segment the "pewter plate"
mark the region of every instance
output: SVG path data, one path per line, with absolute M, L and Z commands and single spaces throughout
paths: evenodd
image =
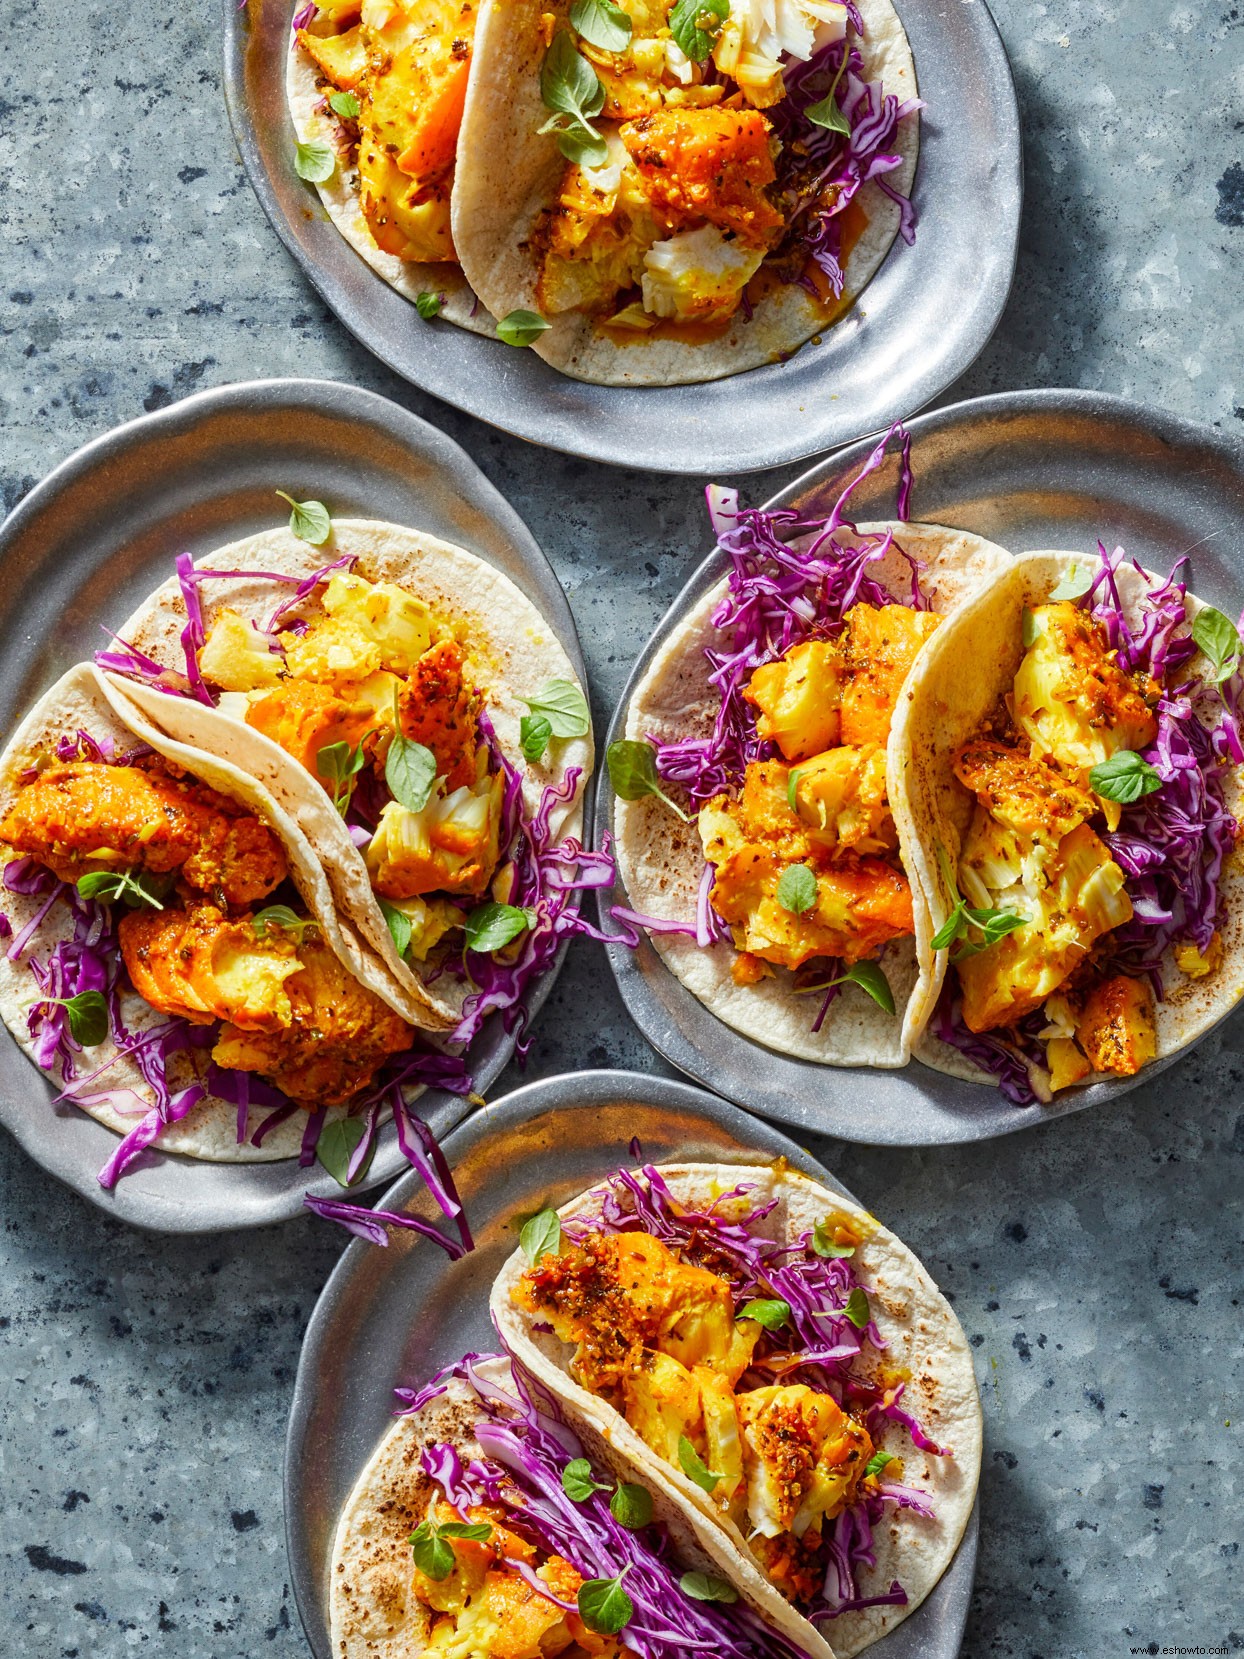
M 730 1163 L 780 1156 L 834 1190 L 851 1196 L 839 1181 L 789 1139 L 714 1096 L 680 1082 L 612 1070 L 552 1077 L 518 1089 L 457 1128 L 444 1144 L 476 1238 L 476 1251 L 455 1263 L 409 1232 L 394 1232 L 386 1250 L 358 1240 L 350 1244 L 319 1297 L 304 1339 L 287 1431 L 284 1476 L 287 1551 L 295 1599 L 315 1659 L 331 1659 L 328 1602 L 332 1543 L 339 1512 L 391 1420 L 393 1386 L 418 1384 L 466 1352 L 493 1350 L 497 1340 L 486 1310 L 492 1280 L 518 1242 L 513 1218 L 565 1201 L 630 1160 L 629 1143 L 637 1136 L 648 1161 L 703 1157 Z M 867 1651 L 878 1659 L 953 1659 L 959 1650 L 971 1596 L 978 1542 L 978 1512 L 975 1508 L 960 1548 L 934 1593 L 896 1631 Z M 435 1219 L 435 1207 L 414 1173 L 398 1180 L 380 1206 Z
M 459 447 L 430 425 L 373 393 L 330 381 L 284 380 L 247 383 L 201 393 L 107 433 L 67 459 L 24 499 L 0 530 L 0 579 L 5 597 L 0 622 L 0 731 L 7 732 L 48 685 L 106 641 L 100 624 L 116 627 L 169 572 L 183 549 L 199 557 L 231 540 L 281 523 L 285 509 L 272 492 L 323 499 L 335 513 L 408 523 L 465 546 L 509 575 L 548 618 L 586 684 L 573 618 L 557 579 L 527 527 Z M 267 1224 L 300 1213 L 304 1192 L 339 1196 L 341 1188 L 318 1166 L 302 1171 L 295 1160 L 241 1165 L 162 1155 L 125 1176 L 111 1194 L 99 1187 L 95 1175 L 117 1144 L 113 1133 L 71 1106 L 51 1107 L 56 1092 L 5 1033 L 0 1034 L 0 1120 L 38 1163 L 92 1202 L 123 1221 L 163 1232 L 199 1232 Z M 470 1051 L 476 1086 L 486 1091 L 510 1057 L 514 1044 L 494 1018 Z M 469 1108 L 458 1098 L 430 1090 L 419 1108 L 438 1136 L 457 1123 Z M 390 1181 L 406 1166 L 391 1126 L 382 1133 L 366 1187 Z M 532 996 L 533 1012 L 551 989 L 551 972 Z
M 429 325 L 356 254 L 327 218 L 316 192 L 293 172 L 294 135 L 284 99 L 285 59 L 295 0 L 223 0 L 225 90 L 234 134 L 257 196 L 285 246 L 340 321 L 386 365 L 422 388 L 516 436 L 582 457 L 665 473 L 739 472 L 793 462 L 851 440 L 925 405 L 954 381 L 980 353 L 1003 312 L 1014 272 L 1023 188 L 1018 107 L 1005 51 L 984 3 L 946 5 L 943 0 L 900 0 L 899 9 L 912 45 L 921 96 L 925 99 L 914 201 L 921 221 L 912 248 L 897 241 L 862 297 L 840 322 L 788 360 L 715 382 L 664 389 L 590 386 L 559 375 L 536 355 L 442 323 Z
M 1166 571 L 1180 554 L 1192 548 L 1191 585 L 1196 594 L 1234 617 L 1244 608 L 1244 447 L 1218 431 L 1114 397 L 1068 389 L 1011 393 L 965 402 L 909 421 L 915 482 L 911 517 L 974 531 L 1014 551 L 1121 544 L 1150 568 Z M 1148 1066 L 1138 1076 L 1065 1091 L 1049 1106 L 1015 1107 L 991 1087 L 946 1077 L 915 1062 L 900 1071 L 826 1067 L 770 1051 L 717 1020 L 666 968 L 647 939 L 634 953 L 615 945 L 607 950 L 623 1001 L 644 1035 L 675 1066 L 741 1105 L 782 1123 L 852 1141 L 904 1145 L 965 1142 L 1012 1132 L 1063 1114 L 1112 1101 L 1176 1062 L 1174 1057 Z M 871 450 L 863 441 L 820 463 L 767 504 L 826 514 Z M 659 644 L 725 571 L 715 553 L 701 565 L 657 627 L 622 694 L 606 742 L 621 736 L 630 696 Z M 852 515 L 858 522 L 893 517 L 898 474 L 896 455 L 852 496 Z M 612 823 L 614 797 L 602 769 L 595 822 L 597 845 Z

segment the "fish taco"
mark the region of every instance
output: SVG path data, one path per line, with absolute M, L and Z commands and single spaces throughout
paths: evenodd
M 903 1066 L 933 1003 L 935 967 L 927 909 L 910 878 L 911 826 L 888 784 L 894 763 L 891 723 L 911 667 L 951 614 L 1010 562 L 1004 550 L 971 534 L 935 525 L 894 522 L 853 526 L 843 518 L 846 496 L 827 519 L 740 508 L 734 491 L 714 493 L 714 520 L 729 569 L 663 642 L 627 705 L 624 739 L 611 746 L 608 759 L 615 793 L 614 850 L 627 905 L 612 912 L 624 926 L 646 931 L 672 973 L 718 1018 L 755 1041 L 800 1058 L 836 1065 Z
M 735 1584 L 768 1584 L 788 1604 L 792 1621 L 783 1628 L 807 1650 L 816 1631 L 845 1659 L 890 1631 L 929 1595 L 955 1554 L 973 1507 L 981 1457 L 981 1419 L 970 1349 L 953 1312 L 913 1254 L 861 1207 L 780 1163 L 753 1167 L 701 1163 L 624 1169 L 569 1204 L 536 1218 L 493 1285 L 493 1320 L 516 1362 L 557 1395 L 574 1424 L 589 1426 L 652 1488 L 716 1531 L 722 1565 Z
M 317 852 L 337 905 L 387 972 L 408 1020 L 467 1044 L 494 1010 L 511 1030 L 525 1021 L 525 994 L 551 965 L 577 919 L 578 889 L 595 881 L 594 862 L 576 839 L 593 755 L 587 702 L 570 659 L 547 620 L 508 577 L 466 550 L 416 531 L 376 521 L 332 520 L 330 541 L 315 548 L 288 530 L 269 531 L 221 549 L 195 566 L 188 558 L 122 628 L 120 644 L 97 659 L 153 723 L 176 739 L 224 756 L 257 778 L 300 826 Z
M 300 828 L 253 776 L 230 762 L 169 739 L 92 666 L 72 669 L 38 701 L 0 756 L 0 854 L 4 858 L 0 1010 L 18 1043 L 68 1100 L 123 1137 L 99 1178 L 109 1188 L 147 1148 L 230 1163 L 311 1155 L 347 1116 L 357 1117 L 350 1149 L 372 1134 L 383 1106 L 408 1116 L 410 1092 L 433 1080 L 465 1093 L 460 1063 L 421 1047 L 384 970 L 334 903 L 324 872 Z
M 333 224 L 350 245 L 387 283 L 412 302 L 426 321 L 439 317 L 489 335 L 494 327 L 464 278 L 450 226 L 450 205 L 460 124 L 470 74 L 477 7 L 467 0 L 326 0 L 301 7 L 294 17 L 286 72 L 286 94 L 297 143 L 294 161 L 301 176 L 314 185 Z
M 483 0 L 476 30 L 477 64 L 463 118 L 453 199 L 453 234 L 468 280 L 495 317 L 510 322 L 547 362 L 575 378 L 604 384 L 665 385 L 714 379 L 781 359 L 827 327 L 862 290 L 899 234 L 912 241 L 915 218 L 908 199 L 915 171 L 919 101 L 909 44 L 890 0 L 794 0 L 775 7 L 760 0 Z
M 356 1482 L 337 1525 L 330 1576 L 332 1651 L 336 1659 L 398 1659 L 417 1654 L 496 1659 L 679 1659 L 688 1650 L 712 1652 L 726 1659 L 833 1659 L 828 1646 L 811 1634 L 806 1645 L 790 1634 L 791 1612 L 769 1586 L 723 1575 L 721 1547 L 712 1530 L 657 1486 L 642 1483 L 590 1422 L 571 1427 L 555 1395 L 501 1355 L 469 1355 L 418 1391 L 396 1390 L 405 1406 Z
M 1047 1102 L 1062 1090 L 1136 1073 L 1186 1048 L 1235 1005 L 1244 989 L 1244 875 L 1237 850 L 1241 809 L 1241 643 L 1236 624 L 1189 592 L 1183 560 L 1168 579 L 1101 545 L 1095 555 L 1039 551 L 1020 557 L 934 639 L 917 667 L 895 731 L 906 764 L 894 787 L 915 830 L 916 876 L 934 921 L 939 997 L 918 1057 L 956 1076 L 995 1083 L 1015 1103 Z

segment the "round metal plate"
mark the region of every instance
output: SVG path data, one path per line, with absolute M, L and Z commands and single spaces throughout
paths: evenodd
M 284 380 L 249 383 L 201 393 L 108 433 L 71 456 L 25 498 L 0 530 L 0 555 L 6 598 L 0 625 L 0 731 L 9 731 L 41 692 L 72 664 L 90 657 L 144 596 L 169 574 L 175 554 L 187 549 L 196 556 L 282 521 L 274 490 L 325 500 L 334 512 L 413 525 L 466 547 L 508 574 L 547 617 L 587 683 L 573 619 L 557 579 L 527 527 L 458 446 L 430 425 L 375 394 L 334 382 Z M 196 1232 L 267 1224 L 299 1213 L 305 1191 L 338 1196 L 341 1189 L 320 1167 L 301 1171 L 296 1160 L 240 1165 L 163 1156 L 125 1176 L 111 1194 L 99 1187 L 95 1175 L 117 1144 L 113 1133 L 72 1107 L 50 1108 L 56 1092 L 5 1033 L 0 1045 L 0 1119 L 36 1161 L 87 1198 L 123 1221 L 165 1232 Z M 470 1052 L 477 1088 L 487 1090 L 511 1055 L 513 1042 L 493 1019 Z M 406 1165 L 391 1127 L 383 1132 L 365 1187 L 391 1181 Z M 419 1108 L 439 1136 L 469 1109 L 455 1097 L 432 1090 Z M 549 973 L 531 1000 L 534 1012 L 552 987 Z
M 1050 548 L 1093 550 L 1099 537 L 1162 572 L 1192 548 L 1191 585 L 1198 595 L 1235 617 L 1244 606 L 1244 447 L 1216 430 L 1096 393 L 1055 390 L 1012 393 L 962 403 L 910 421 L 915 486 L 910 516 L 976 532 L 1016 552 Z M 777 1121 L 852 1141 L 904 1145 L 963 1142 L 1002 1134 L 1113 1099 L 1157 1075 L 1172 1059 L 1149 1065 L 1139 1076 L 1065 1091 L 1049 1106 L 1015 1107 L 991 1087 L 951 1079 L 914 1062 L 901 1071 L 831 1068 L 769 1051 L 717 1020 L 666 968 L 646 939 L 634 953 L 615 945 L 607 949 L 623 1000 L 644 1035 L 672 1064 L 731 1099 Z M 816 466 L 767 504 L 826 514 L 871 450 L 863 441 Z M 659 625 L 631 676 L 611 723 L 607 743 L 621 735 L 630 696 L 660 643 L 725 571 L 715 553 L 700 566 Z M 852 515 L 858 522 L 893 517 L 899 463 L 893 455 L 852 496 Z M 597 846 L 612 823 L 614 796 L 602 772 L 595 821 Z
M 630 1159 L 629 1143 L 638 1136 L 645 1159 L 657 1162 L 694 1156 L 732 1163 L 784 1155 L 791 1164 L 849 1197 L 846 1188 L 793 1142 L 719 1099 L 680 1082 L 608 1070 L 549 1078 L 518 1089 L 456 1129 L 445 1145 L 473 1230 L 477 1249 L 455 1264 L 410 1233 L 393 1232 L 388 1249 L 353 1241 L 326 1284 L 309 1323 L 297 1374 L 287 1433 L 284 1478 L 287 1547 L 293 1588 L 307 1638 L 316 1659 L 333 1659 L 329 1636 L 328 1599 L 332 1541 L 339 1512 L 392 1418 L 394 1386 L 418 1384 L 466 1352 L 492 1350 L 497 1345 L 486 1307 L 492 1280 L 518 1242 L 512 1219 L 567 1200 Z M 959 1650 L 975 1573 L 979 1518 L 975 1511 L 950 1569 L 925 1603 L 890 1636 L 869 1651 L 881 1659 L 953 1659 Z M 383 1208 L 435 1218 L 435 1208 L 414 1174 L 399 1180 L 381 1202 Z
M 1004 49 L 985 4 L 945 6 L 942 0 L 901 0 L 900 12 L 913 49 L 924 110 L 914 199 L 921 222 L 912 248 L 897 241 L 863 296 L 842 321 L 788 360 L 720 381 L 667 388 L 613 388 L 583 384 L 557 374 L 536 355 L 444 324 L 429 325 L 354 252 L 329 221 L 313 188 L 300 182 L 292 167 L 294 137 L 285 102 L 284 72 L 294 0 L 223 0 L 225 90 L 234 133 L 256 194 L 282 241 L 338 318 L 377 357 L 413 383 L 517 436 L 579 456 L 661 472 L 738 472 L 796 461 L 882 427 L 932 400 L 970 365 L 992 334 L 1007 300 L 1015 263 L 1023 185 L 1017 103 Z

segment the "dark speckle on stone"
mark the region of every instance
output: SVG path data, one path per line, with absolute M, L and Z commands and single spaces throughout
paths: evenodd
M 1100 1413 L 1104 1413 L 1105 1409 L 1104 1395 L 1100 1390 L 1092 1388 L 1085 1388 L 1085 1396 L 1089 1403 Z
M 28 306 L 33 303 L 34 296 L 32 292 L 28 290 L 13 290 L 9 296 L 10 302 L 17 305 Z
M 1022 1222 L 1017 1221 L 1008 1225 L 1004 1230 L 1006 1237 L 1017 1243 L 1022 1243 L 1028 1238 L 1028 1231 Z
M 1000 1463 L 1008 1470 L 1014 1470 L 1018 1464 L 1018 1458 L 1012 1453 L 1002 1449 L 995 1449 L 992 1455 L 994 1461 Z
M 207 169 L 201 167 L 185 166 L 178 171 L 178 179 L 184 186 L 206 176 Z
M 31 1567 L 38 1571 L 50 1572 L 59 1575 L 76 1575 L 85 1573 L 89 1570 L 85 1563 L 57 1555 L 51 1552 L 48 1546 L 40 1544 L 28 1545 L 24 1546 L 24 1552 Z
M 1012 1346 L 1022 1362 L 1027 1363 L 1031 1361 L 1031 1347 L 1024 1332 L 1016 1332 L 1012 1339 Z
M 66 1492 L 61 1506 L 64 1511 L 69 1512 L 76 1510 L 80 1503 L 90 1503 L 89 1495 L 85 1492 L 76 1489 L 72 1489 Z
M 1146 1484 L 1143 1489 L 1142 1502 L 1147 1510 L 1156 1511 L 1162 1509 L 1164 1488 L 1164 1484 Z
M 1237 161 L 1229 165 L 1217 182 L 1218 200 L 1215 217 L 1219 223 L 1232 228 L 1244 227 L 1244 165 Z
M 82 1601 L 74 1604 L 74 1609 L 96 1622 L 107 1622 L 108 1616 L 103 1606 L 97 1601 Z
M 246 1532 L 259 1526 L 259 1520 L 254 1510 L 238 1511 L 234 1509 L 231 1513 L 231 1519 L 234 1529 L 239 1532 Z
M 1159 1281 L 1159 1286 L 1164 1292 L 1167 1299 L 1187 1302 L 1193 1305 L 1199 1305 L 1199 1289 L 1194 1287 L 1173 1287 L 1170 1275 L 1162 1277 Z

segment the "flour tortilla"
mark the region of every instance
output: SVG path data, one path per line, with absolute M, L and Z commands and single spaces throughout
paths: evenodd
M 493 319 L 478 301 L 459 265 L 451 262 L 416 263 L 387 252 L 376 243 L 360 205 L 358 169 L 346 161 L 339 149 L 340 126 L 325 105 L 326 88 L 316 67 L 291 32 L 286 69 L 286 96 L 296 138 L 299 143 L 321 142 L 338 156 L 338 165 L 331 177 L 315 186 L 327 214 L 344 239 L 383 280 L 413 304 L 419 293 L 429 292 L 444 296 L 439 317 L 472 331 L 490 336 L 494 333 Z M 412 310 L 411 329 L 429 326 Z
M 891 799 L 900 798 L 913 830 L 912 869 L 936 928 L 942 924 L 954 902 L 937 859 L 938 844 L 946 848 L 952 868 L 957 865 L 961 841 L 970 824 L 975 801 L 953 776 L 952 755 L 975 735 L 1000 698 L 1010 691 L 1023 654 L 1022 617 L 1024 609 L 1046 602 L 1051 590 L 1072 565 L 1092 564 L 1083 553 L 1037 551 L 1016 558 L 996 581 L 935 635 L 913 669 L 908 685 L 910 695 L 895 723 L 894 742 L 903 759 L 902 775 L 891 784 Z M 1180 972 L 1170 950 L 1161 964 L 1166 997 L 1156 1004 L 1157 1058 L 1180 1052 L 1221 1019 L 1244 994 L 1244 867 L 1238 849 L 1227 858 L 1222 875 L 1224 962 L 1216 972 L 1197 982 Z M 949 1075 L 996 1085 L 996 1080 L 926 1031 L 915 1053 L 920 1060 Z M 1147 582 L 1125 564 L 1115 573 L 1119 592 L 1128 621 L 1138 621 Z M 1231 770 L 1225 792 L 1227 809 L 1244 822 L 1244 779 L 1240 768 Z M 1215 720 L 1207 662 L 1198 655 L 1187 671 L 1203 680 L 1202 704 L 1208 724 Z M 947 952 L 938 952 L 932 1000 L 940 993 L 947 969 Z M 1189 621 L 1205 606 L 1189 593 L 1184 604 Z M 1146 572 L 1148 581 L 1160 585 L 1162 578 Z M 1094 1073 L 1083 1086 L 1102 1078 Z
M 918 886 L 913 882 L 915 937 L 891 944 L 881 962 L 900 1017 L 889 1016 L 863 992 L 850 987 L 831 1004 L 819 1033 L 811 1030 L 819 1005 L 818 996 L 795 993 L 789 974 L 779 973 L 752 986 L 738 987 L 730 974 L 736 951 L 727 941 L 704 949 L 684 935 L 649 935 L 670 971 L 717 1017 L 752 1040 L 795 1057 L 833 1065 L 903 1066 L 936 1000 L 932 928 Z M 631 908 L 646 916 L 693 923 L 704 858 L 696 823 L 685 825 L 654 796 L 632 802 L 616 800 L 614 825 L 618 870 Z M 667 638 L 635 692 L 627 713 L 625 737 L 666 741 L 709 735 L 720 702 L 708 682 L 704 649 L 721 643 L 710 618 L 727 590 L 723 578 Z M 1003 548 L 968 533 L 935 525 L 878 522 L 857 527 L 860 536 L 892 529 L 900 546 L 924 564 L 920 585 L 932 609 L 946 615 L 957 608 L 1011 562 Z M 911 566 L 893 550 L 869 571 L 901 600 L 910 594 Z M 893 788 L 889 791 L 904 863 L 910 868 L 912 826 Z M 892 736 L 889 765 L 896 766 L 896 744 Z
M 918 1450 L 898 1424 L 888 1424 L 877 1446 L 903 1459 L 903 1483 L 928 1491 L 935 1518 L 925 1519 L 907 1510 L 890 1512 L 874 1533 L 877 1563 L 860 1581 L 863 1595 L 884 1593 L 897 1577 L 910 1598 L 904 1607 L 881 1606 L 844 1614 L 822 1626 L 840 1659 L 847 1659 L 892 1630 L 926 1599 L 952 1560 L 973 1509 L 981 1459 L 982 1420 L 970 1349 L 954 1312 L 914 1254 L 861 1207 L 781 1163 L 754 1167 L 700 1163 L 659 1167 L 674 1198 L 700 1210 L 740 1184 L 751 1185 L 745 1200 L 748 1209 L 777 1198 L 777 1207 L 755 1227 L 758 1235 L 792 1242 L 834 1211 L 862 1218 L 866 1237 L 852 1260 L 870 1297 L 873 1318 L 888 1348 L 881 1357 L 869 1349 L 859 1371 L 870 1376 L 883 1366 L 909 1377 L 902 1405 L 914 1414 L 930 1438 L 953 1455 L 938 1457 Z M 686 1511 L 712 1522 L 722 1542 L 721 1562 L 727 1576 L 740 1587 L 766 1581 L 741 1532 L 683 1472 L 657 1458 L 618 1412 L 575 1382 L 569 1368 L 573 1349 L 515 1305 L 511 1293 L 529 1264 L 520 1251 L 506 1262 L 492 1287 L 491 1312 L 500 1336 L 519 1363 L 558 1394 L 574 1423 L 592 1422 L 651 1487 L 676 1497 Z M 600 1215 L 604 1189 L 597 1188 L 561 1207 L 561 1218 L 588 1221 Z M 787 1603 L 786 1632 L 807 1649 L 812 1626 Z
M 529 698 L 551 678 L 579 682 L 573 665 L 549 623 L 509 578 L 475 554 L 422 532 L 377 521 L 337 519 L 328 542 L 314 549 L 283 528 L 240 540 L 200 560 L 198 566 L 307 576 L 347 553 L 356 555 L 355 572 L 370 580 L 395 582 L 420 598 L 459 633 L 470 674 L 481 691 L 502 750 L 522 774 L 527 812 L 534 812 L 546 785 L 564 786 L 572 768 L 582 772 L 572 797 L 555 808 L 549 819 L 554 835 L 578 835 L 582 820 L 582 793 L 593 764 L 592 736 L 552 742 L 541 764 L 525 762 L 520 751 L 520 723 Z M 449 1029 L 471 989 L 446 975 L 428 984 L 418 966 L 399 958 L 360 853 L 323 787 L 271 739 L 242 722 L 196 702 L 113 676 L 115 684 L 170 736 L 226 757 L 261 781 L 302 829 L 320 859 L 336 901 L 383 966 L 404 1017 L 427 1029 Z M 180 635 L 187 616 L 177 580 L 170 579 L 121 627 L 120 637 L 163 665 L 185 671 Z M 225 579 L 200 589 L 206 627 L 223 605 L 263 624 L 290 590 L 264 581 Z M 310 619 L 323 614 L 314 595 L 295 613 Z
M 349 923 L 336 914 L 327 880 L 303 832 L 254 778 L 227 761 L 186 747 L 157 730 L 90 665 L 78 665 L 47 691 L 21 724 L 0 757 L 0 818 L 9 812 L 25 769 L 54 752 L 58 738 L 84 730 L 97 741 L 110 740 L 121 753 L 143 742 L 215 790 L 239 802 L 269 825 L 284 845 L 293 882 L 333 952 L 362 981 L 396 1007 L 385 976 Z M 209 1095 L 180 1121 L 162 1130 L 153 1148 L 217 1162 L 269 1162 L 298 1155 L 306 1119 L 300 1114 L 275 1127 L 259 1147 L 237 1143 L 237 1106 Z M 33 1059 L 33 1045 L 26 1017 L 41 995 L 28 963 L 31 952 L 45 959 L 56 943 L 72 938 L 75 925 L 66 904 L 56 902 L 20 961 L 0 953 L 0 1012 L 18 1044 Z M 154 1102 L 153 1094 L 134 1061 L 122 1056 L 100 1073 L 98 1088 L 132 1092 L 132 1113 L 107 1100 L 80 1107 L 117 1134 L 126 1135 Z M 122 1018 L 131 1032 L 150 1030 L 167 1019 L 130 990 L 121 995 Z M 207 1062 L 207 1050 L 171 1055 L 168 1066 L 169 1085 L 173 1093 L 195 1080 Z M 15 935 L 37 914 L 45 899 L 4 892 L 3 905 Z M 84 1074 L 104 1067 L 118 1049 L 111 1036 L 85 1053 L 78 1069 Z M 329 1110 L 330 1120 L 346 1114 L 343 1107 Z
M 331 1646 L 334 1659 L 408 1659 L 423 1652 L 431 1624 L 430 1612 L 410 1593 L 412 1561 L 409 1537 L 440 1492 L 419 1463 L 422 1448 L 442 1441 L 455 1445 L 464 1461 L 483 1455 L 474 1435 L 478 1412 L 474 1391 L 460 1379 L 450 1379 L 446 1392 L 415 1413 L 395 1420 L 358 1479 L 339 1519 L 334 1541 L 330 1579 Z M 834 1651 L 817 1636 L 809 1643 L 799 1621 L 771 1585 L 744 1583 L 734 1572 L 735 1564 L 716 1531 L 664 1489 L 652 1486 L 654 1518 L 667 1526 L 680 1564 L 687 1570 L 729 1575 L 753 1609 L 768 1623 L 799 1642 L 813 1659 L 834 1659 Z M 575 1421 L 574 1428 L 595 1471 L 625 1480 L 633 1467 L 593 1422 Z M 510 1363 L 498 1357 L 476 1367 L 482 1380 L 514 1393 Z M 601 1560 L 598 1576 L 613 1577 L 620 1563 Z
M 528 243 L 543 212 L 555 202 L 566 163 L 552 135 L 538 132 L 549 116 L 540 98 L 539 73 L 545 51 L 544 16 L 566 20 L 571 0 L 484 0 L 476 27 L 476 59 L 461 132 L 452 207 L 454 240 L 468 280 L 495 318 L 517 309 L 540 311 L 536 290 L 538 271 Z M 600 384 L 669 385 L 716 379 L 777 360 L 829 326 L 825 309 L 797 285 L 781 285 L 760 301 L 750 322 L 738 311 L 726 332 L 716 339 L 688 342 L 636 333 L 623 344 L 597 329 L 591 318 L 574 311 L 555 316 L 531 348 L 568 377 Z M 890 0 L 859 0 L 866 35 L 859 43 L 866 81 L 882 80 L 885 91 L 905 100 L 917 95 L 915 68 L 906 35 Z M 899 229 L 900 209 L 873 181 L 864 186 L 857 198 L 868 220 L 846 263 L 843 309 L 861 292 L 883 261 Z M 900 195 L 909 196 L 918 158 L 918 114 L 903 119 L 894 144 L 902 165 L 885 179 Z

